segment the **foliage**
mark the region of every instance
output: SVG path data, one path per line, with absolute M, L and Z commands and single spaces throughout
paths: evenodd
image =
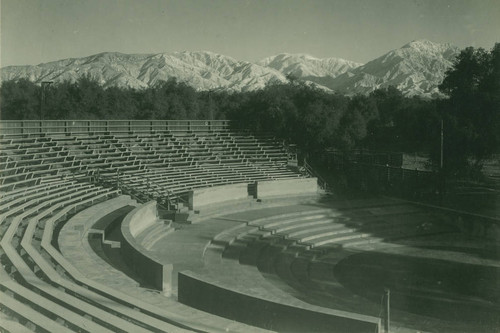
M 152 88 L 142 90 L 126 89 L 114 87 L 104 88 L 97 82 L 89 77 L 83 77 L 74 82 L 64 82 L 57 84 L 53 84 L 44 88 L 45 99 L 41 109 L 41 87 L 27 80 L 11 81 L 3 82 L 0 90 L 2 119 L 74 119 L 206 119 L 206 114 L 201 110 L 206 110 L 207 96 L 197 92 L 191 87 L 183 83 L 179 83 L 174 79 L 164 82 L 160 82 Z
M 19 119 L 37 119 L 39 116 L 39 98 L 41 91 L 40 87 L 25 79 L 22 79 L 16 82 L 12 81 L 3 82 L 0 92 L 0 98 L 2 114 L 2 119 L 10 120 Z
M 449 99 L 443 101 L 440 107 L 444 121 L 445 135 L 444 150 L 445 166 L 447 173 L 455 173 L 476 172 L 480 170 L 484 161 L 499 151 L 500 143 L 500 46 L 499 42 L 489 51 L 479 48 L 469 47 L 462 51 L 455 61 L 454 66 L 447 71 L 446 76 L 440 87 L 441 91 L 448 95 Z
M 208 91 L 198 92 L 189 86 L 174 79 L 157 83 L 154 87 L 141 90 L 125 89 L 114 87 L 105 88 L 89 77 L 84 77 L 73 83 L 67 82 L 51 85 L 45 88 L 45 99 L 42 112 L 45 119 L 232 119 L 236 125 L 250 130 L 270 132 L 288 142 L 298 143 L 304 151 L 310 154 L 320 153 L 327 148 L 351 149 L 362 146 L 383 148 L 390 146 L 408 133 L 414 133 L 413 141 L 417 140 L 419 135 L 405 129 L 398 132 L 393 129 L 396 123 L 411 128 L 420 128 L 405 122 L 403 118 L 415 111 L 409 106 L 405 109 L 401 107 L 406 100 L 395 87 L 377 91 L 371 95 L 348 97 L 337 94 L 331 94 L 292 79 L 286 84 L 279 83 L 270 85 L 259 91 L 232 93 L 221 91 Z M 0 90 L 2 114 L 2 119 L 39 119 L 40 113 L 41 87 L 26 80 L 4 82 Z M 414 105 L 427 105 L 424 101 L 418 100 Z M 387 136 L 382 133 L 397 133 Z

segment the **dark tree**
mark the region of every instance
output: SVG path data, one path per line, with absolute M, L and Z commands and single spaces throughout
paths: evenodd
M 28 119 L 39 119 L 40 95 L 41 91 L 40 87 L 25 79 L 22 79 L 16 82 L 14 81 L 9 81 L 3 82 L 0 91 L 0 102 L 1 118 L 5 120 Z
M 496 44 L 490 52 L 480 48 L 467 48 L 460 53 L 455 62 L 453 67 L 447 71 L 446 76 L 440 88 L 449 98 L 443 105 L 443 118 L 445 122 L 445 168 L 451 173 L 476 172 L 480 170 L 484 161 L 499 151 L 500 141 L 500 44 Z

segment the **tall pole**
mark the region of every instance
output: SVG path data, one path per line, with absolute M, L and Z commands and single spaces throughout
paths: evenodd
M 444 137 L 444 128 L 443 119 L 441 119 L 441 123 L 440 140 L 440 169 L 442 173 L 443 167 L 443 155 Z
M 441 119 L 440 140 L 440 169 L 439 174 L 440 172 L 439 183 L 439 198 L 440 204 L 442 207 L 443 203 L 444 189 L 445 185 L 444 164 L 444 121 L 442 117 Z
M 43 81 L 41 85 L 40 98 L 39 115 L 40 121 L 44 120 L 43 119 L 43 113 L 44 95 L 44 86 Z M 41 124 L 40 126 L 42 126 Z
M 210 120 L 213 121 L 214 119 L 213 109 L 212 98 L 212 92 L 210 89 L 208 92 L 209 111 L 210 115 Z
M 53 83 L 53 81 L 42 81 L 41 84 L 41 88 L 40 107 L 40 112 L 39 117 L 40 115 L 40 121 L 44 120 L 43 119 L 43 107 L 45 103 L 45 90 L 47 86 Z
M 389 333 L 390 329 L 390 290 L 389 288 L 385 288 L 384 291 L 385 291 L 385 295 L 384 304 L 385 310 L 384 331 L 385 333 Z

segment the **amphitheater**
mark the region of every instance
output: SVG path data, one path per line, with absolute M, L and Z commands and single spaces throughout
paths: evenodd
M 343 200 L 325 192 L 311 175 L 296 166 L 296 158 L 274 137 L 232 130 L 228 121 L 2 121 L 0 128 L 1 179 L 0 220 L 1 249 L 0 288 L 0 328 L 6 332 L 311 332 L 384 332 L 390 323 L 390 332 L 494 332 L 500 330 L 499 218 L 448 210 L 385 197 Z M 381 302 L 386 289 L 390 290 L 390 322 L 384 323 Z

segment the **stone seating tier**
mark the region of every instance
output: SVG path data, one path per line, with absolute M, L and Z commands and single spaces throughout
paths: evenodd
M 47 269 L 44 261 L 40 261 L 41 257 L 35 253 L 34 246 L 39 246 L 38 236 L 34 238 L 37 223 L 57 211 L 54 217 L 65 215 L 74 208 L 67 205 L 74 204 L 83 205 L 97 201 L 102 197 L 113 193 L 106 189 L 90 188 L 87 186 L 78 188 L 73 187 L 47 196 L 45 200 L 30 201 L 27 206 L 34 206 L 20 214 L 15 210 L 11 210 L 6 214 L 15 218 L 8 220 L 9 224 L 8 228 L 2 236 L 1 244 L 6 256 L 2 258 L 3 267 L 14 268 L 12 277 L 5 276 L 2 285 L 13 293 L 29 300 L 38 307 L 47 308 L 53 311 L 51 316 L 61 318 L 60 322 L 71 328 L 111 331 L 87 319 L 79 313 L 74 313 L 71 309 L 76 305 L 75 300 L 69 301 L 68 296 L 52 286 L 40 283 L 39 276 L 40 269 L 46 273 Z M 29 290 L 14 282 L 20 276 Z M 104 324 L 107 314 L 98 315 L 94 312 Z M 78 307 L 82 312 L 88 306 L 81 303 Z M 19 248 L 19 243 L 22 247 L 21 253 L 16 252 Z M 25 219 L 34 214 L 38 214 L 28 220 Z M 44 295 L 51 295 L 51 300 L 47 299 Z M 30 319 L 31 322 L 39 323 L 38 321 Z M 23 235 L 22 240 L 19 239 L 19 235 Z M 59 298 L 54 301 L 54 297 Z M 91 309 L 89 315 L 93 313 Z

